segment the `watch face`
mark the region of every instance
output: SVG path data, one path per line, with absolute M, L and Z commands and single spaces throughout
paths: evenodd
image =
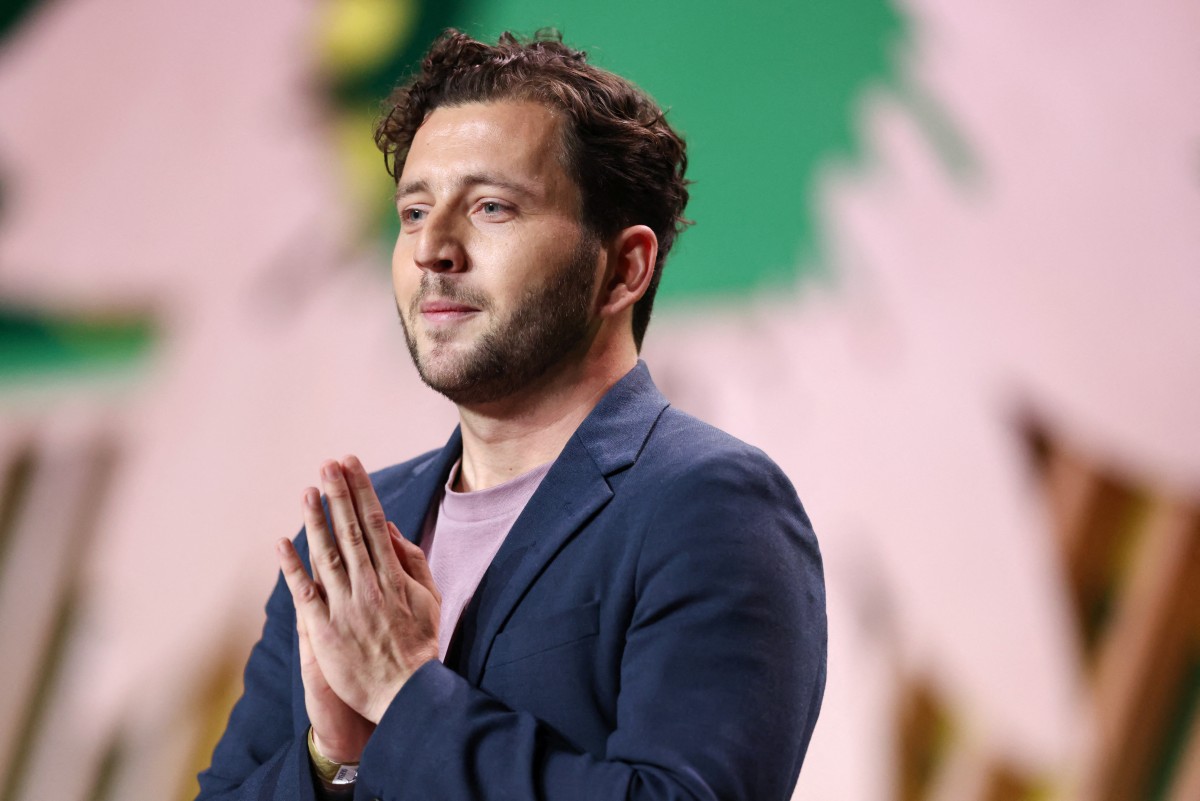
M 332 784 L 337 785 L 347 785 L 356 783 L 358 767 L 353 765 L 342 765 L 332 779 Z

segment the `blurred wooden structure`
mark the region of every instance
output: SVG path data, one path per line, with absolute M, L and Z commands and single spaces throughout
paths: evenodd
M 1200 507 L 1194 499 L 1173 498 L 1131 478 L 1114 474 L 1053 439 L 1046 431 L 1033 429 L 1029 441 L 1052 521 L 1067 596 L 1072 604 L 1079 656 L 1090 685 L 1092 731 L 1080 766 L 1064 766 L 1064 773 L 1075 772 L 1077 786 L 1060 777 L 1029 776 L 997 755 L 980 753 L 955 730 L 955 715 L 931 684 L 922 677 L 901 677 L 895 713 L 895 801 L 1043 801 L 1051 798 L 1078 801 L 1195 801 L 1200 798 Z

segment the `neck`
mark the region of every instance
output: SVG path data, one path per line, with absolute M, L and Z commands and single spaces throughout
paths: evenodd
M 609 389 L 637 364 L 637 352 L 631 347 L 600 354 L 588 354 L 582 361 L 561 365 L 532 387 L 493 403 L 459 407 L 463 447 L 463 454 L 456 489 L 460 491 L 480 490 L 500 484 L 556 458 L 575 431 Z

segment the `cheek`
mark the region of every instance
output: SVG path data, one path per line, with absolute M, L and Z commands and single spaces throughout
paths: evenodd
M 493 257 L 493 261 L 504 266 L 502 271 L 506 286 L 512 295 L 518 297 L 544 283 L 571 260 L 578 232 L 566 225 L 550 227 L 537 231 L 518 230 Z
M 393 288 L 397 298 L 412 296 L 411 294 L 419 284 L 420 278 L 420 272 L 413 262 L 411 250 L 402 239 L 398 239 L 393 249 L 391 267 Z

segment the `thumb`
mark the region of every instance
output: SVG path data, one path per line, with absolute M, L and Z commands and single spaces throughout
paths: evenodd
M 441 601 L 441 595 L 433 578 L 432 573 L 424 553 L 420 547 L 403 537 L 397 527 L 389 521 L 388 526 L 392 536 L 392 542 L 397 556 L 406 573 L 435 597 L 440 605 Z

